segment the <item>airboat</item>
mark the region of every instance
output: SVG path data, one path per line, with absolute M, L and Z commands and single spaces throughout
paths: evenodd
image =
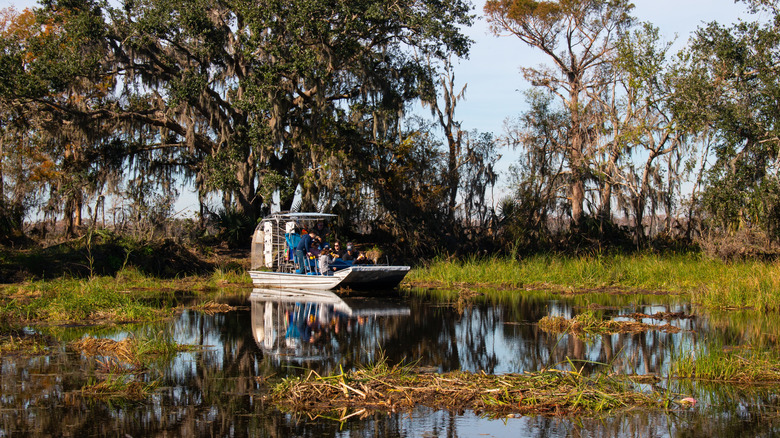
M 330 290 L 340 288 L 346 288 L 359 290 L 380 289 L 390 289 L 396 287 L 410 270 L 410 266 L 397 266 L 378 264 L 355 264 L 337 259 L 333 265 L 335 270 L 320 272 L 317 260 L 305 261 L 304 266 L 296 265 L 294 258 L 294 251 L 303 229 L 314 229 L 318 222 L 325 222 L 334 219 L 337 215 L 322 213 L 275 213 L 263 219 L 256 228 L 252 236 L 250 269 L 249 274 L 256 288 L 287 288 L 317 290 Z

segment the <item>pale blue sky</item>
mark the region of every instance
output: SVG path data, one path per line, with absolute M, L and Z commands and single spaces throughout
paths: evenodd
M 518 115 L 525 109 L 523 91 L 529 87 L 518 71 L 520 66 L 533 66 L 548 62 L 544 54 L 529 48 L 514 36 L 496 37 L 489 33 L 485 20 L 481 19 L 467 32 L 475 42 L 469 60 L 462 60 L 456 68 L 456 83 L 468 85 L 464 100 L 457 108 L 456 113 L 463 122 L 463 127 L 467 130 L 475 129 L 500 135 L 503 130 L 503 123 L 506 118 Z M 733 0 L 635 0 L 634 16 L 641 21 L 649 21 L 660 29 L 662 38 L 666 41 L 677 39 L 676 48 L 681 48 L 695 29 L 705 23 L 716 21 L 725 24 L 735 22 L 739 16 L 746 17 L 745 8 L 742 4 L 735 4 Z M 476 13 L 481 16 L 484 0 L 476 0 Z

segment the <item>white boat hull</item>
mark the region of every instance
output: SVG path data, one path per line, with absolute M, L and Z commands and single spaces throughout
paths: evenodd
M 268 288 L 284 288 L 303 289 L 328 290 L 336 288 L 343 279 L 342 275 L 325 276 L 321 275 L 312 275 L 266 271 L 248 271 L 255 287 Z
M 329 276 L 274 272 L 270 271 L 249 271 L 255 287 L 264 288 L 288 288 L 322 290 L 329 290 L 341 287 L 356 289 L 384 289 L 396 287 L 403 279 L 410 269 L 410 266 L 388 266 L 360 265 L 337 271 Z

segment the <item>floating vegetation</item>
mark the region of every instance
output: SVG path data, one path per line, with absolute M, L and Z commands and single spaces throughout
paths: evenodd
M 560 316 L 544 316 L 538 323 L 539 328 L 546 332 L 555 333 L 564 333 L 569 332 L 573 333 L 600 334 L 627 333 L 635 333 L 656 330 L 673 333 L 679 332 L 681 329 L 670 324 L 660 325 L 649 324 L 633 321 L 625 321 L 605 320 L 598 318 L 591 312 L 585 312 L 570 319 Z
M 648 408 L 666 409 L 674 405 L 664 393 L 639 391 L 630 380 L 600 373 L 590 377 L 575 371 L 550 370 L 523 374 L 490 375 L 483 373 L 456 372 L 441 374 L 415 374 L 409 366 L 389 366 L 383 361 L 374 366 L 324 377 L 311 370 L 305 377 L 293 377 L 284 379 L 273 388 L 271 398 L 283 410 L 306 414 L 313 418 L 337 418 L 340 422 L 352 417 L 365 417 L 376 411 L 387 412 L 409 411 L 418 405 L 461 412 L 467 410 L 491 417 L 502 417 L 518 415 L 588 415 L 623 409 Z
M 224 313 L 237 310 L 238 307 L 229 305 L 224 303 L 219 303 L 212 301 L 211 301 L 197 305 L 193 306 L 192 305 L 191 309 L 202 312 L 206 314 L 211 315 L 219 313 Z
M 141 339 L 134 337 L 129 337 L 119 341 L 103 338 L 94 338 L 89 336 L 70 344 L 72 348 L 85 354 L 92 356 L 114 357 L 129 364 L 133 367 L 142 367 L 148 360 L 150 356 L 175 354 L 180 351 L 189 351 L 194 348 L 191 346 L 177 344 L 160 336 L 145 339 Z
M 633 313 L 623 316 L 630 318 L 638 320 L 645 319 L 666 320 L 668 321 L 682 319 L 691 319 L 695 318 L 695 315 L 687 314 L 683 312 L 658 312 L 653 314 L 637 313 Z
M 106 378 L 97 382 L 92 382 L 81 388 L 81 395 L 87 398 L 97 399 L 103 401 L 126 401 L 137 402 L 146 399 L 157 386 L 157 382 L 155 381 L 149 383 L 141 382 L 131 375 L 121 375 L 115 376 L 111 375 Z

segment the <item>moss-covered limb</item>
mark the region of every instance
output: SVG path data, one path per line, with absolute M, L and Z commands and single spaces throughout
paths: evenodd
M 272 399 L 280 408 L 294 412 L 305 412 L 313 416 L 329 416 L 339 411 L 341 419 L 358 412 L 363 414 L 375 411 L 393 412 L 410 410 L 419 405 L 456 411 L 469 410 L 490 416 L 503 416 L 514 414 L 569 415 L 573 414 L 590 415 L 621 409 L 646 408 L 668 408 L 671 402 L 661 393 L 638 391 L 629 379 L 600 374 L 592 378 L 579 373 L 554 370 L 524 374 L 492 375 L 477 373 L 456 372 L 443 374 L 413 374 L 402 367 L 380 369 L 363 369 L 330 376 L 321 376 L 313 372 L 305 376 L 284 379 L 272 389 Z

